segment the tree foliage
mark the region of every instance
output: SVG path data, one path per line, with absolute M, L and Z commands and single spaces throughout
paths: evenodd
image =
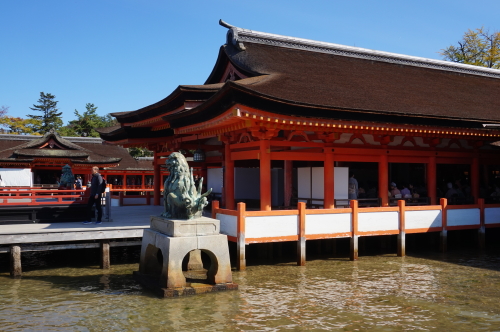
M 39 135 L 41 134 L 33 130 L 41 125 L 41 121 L 34 119 L 25 119 L 17 117 L 5 116 L 0 117 L 0 126 L 7 128 L 13 133 L 18 134 Z
M 69 122 L 67 126 L 64 127 L 59 130 L 60 134 L 64 136 L 71 136 L 94 137 L 99 137 L 98 132 L 94 129 L 99 128 L 108 127 L 116 124 L 116 120 L 110 115 L 102 116 L 97 115 L 97 107 L 91 103 L 86 103 L 86 109 L 81 115 L 76 108 L 74 112 L 76 119 Z
M 128 151 L 131 156 L 135 158 L 140 157 L 149 157 L 153 156 L 154 153 L 151 151 L 145 148 L 137 147 L 131 147 L 133 148 L 128 148 Z
M 57 105 L 58 101 L 55 101 L 55 96 L 49 93 L 40 92 L 40 97 L 38 101 L 39 104 L 34 104 L 33 107 L 30 107 L 31 110 L 41 112 L 43 115 L 27 115 L 27 117 L 33 120 L 38 120 L 34 123 L 42 123 L 39 125 L 35 124 L 32 128 L 33 131 L 38 133 L 43 134 L 50 130 L 51 128 L 58 129 L 64 124 L 61 118 L 62 112 L 58 112 Z
M 467 64 L 491 68 L 500 69 L 500 31 L 495 31 L 491 33 L 483 27 L 475 30 L 468 30 L 456 46 L 452 45 L 446 48 L 441 50 L 440 54 L 444 57 L 445 60 Z

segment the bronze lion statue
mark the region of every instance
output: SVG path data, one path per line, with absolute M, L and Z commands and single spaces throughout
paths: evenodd
M 168 158 L 166 162 L 166 166 L 170 174 L 167 178 L 164 184 L 164 211 L 161 216 L 174 219 L 192 219 L 201 217 L 203 209 L 208 203 L 207 196 L 212 192 L 210 188 L 205 194 L 201 194 L 203 179 L 201 177 L 197 189 L 193 176 L 193 171 L 189 166 L 184 156 L 178 152 L 173 152 Z
M 60 179 L 59 186 L 62 187 L 69 189 L 73 189 L 75 178 L 72 172 L 71 168 L 68 164 L 62 167 L 62 174 Z

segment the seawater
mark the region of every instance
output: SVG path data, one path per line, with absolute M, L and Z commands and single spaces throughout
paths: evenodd
M 8 274 L 8 256 L 0 255 L 0 331 L 319 331 L 323 330 L 344 331 L 481 331 L 500 330 L 500 257 L 498 251 L 484 253 L 472 251 L 441 254 L 427 253 L 401 258 L 394 255 L 363 256 L 355 263 L 343 257 L 308 260 L 306 267 L 298 267 L 292 262 L 248 266 L 247 271 L 233 272 L 234 281 L 239 284 L 239 290 L 172 299 L 159 299 L 134 281 L 131 273 L 138 269 L 138 250 L 114 248 L 111 270 L 103 271 L 97 265 L 98 252 L 94 250 L 71 250 L 64 253 L 41 253 L 23 254 L 24 275 L 22 279 L 11 279 Z

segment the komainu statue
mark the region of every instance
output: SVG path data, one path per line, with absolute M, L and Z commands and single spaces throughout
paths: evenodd
M 173 152 L 168 158 L 166 162 L 166 167 L 170 173 L 164 184 L 164 211 L 161 216 L 174 219 L 192 219 L 201 217 L 203 209 L 208 203 L 207 197 L 211 192 L 211 188 L 205 194 L 201 194 L 203 179 L 201 177 L 197 189 L 193 176 L 193 172 L 190 168 L 184 156 L 178 152 Z
M 71 168 L 68 164 L 62 167 L 62 173 L 59 184 L 60 187 L 64 187 L 70 189 L 74 188 L 73 187 L 75 182 L 75 178 L 72 172 Z

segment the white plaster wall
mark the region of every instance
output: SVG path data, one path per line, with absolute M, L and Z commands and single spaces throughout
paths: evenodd
M 405 229 L 415 229 L 435 227 L 442 227 L 442 214 L 441 210 L 429 210 L 427 211 L 406 211 L 405 216 Z
M 358 231 L 363 232 L 376 231 L 395 230 L 399 230 L 399 220 L 397 211 L 391 211 L 387 212 L 367 212 L 358 214 Z
M 246 217 L 245 230 L 245 237 L 249 238 L 275 237 L 297 235 L 298 233 L 298 215 L 290 215 L 288 216 L 274 216 L 252 217 Z
M 216 215 L 216 219 L 220 220 L 220 232 L 223 234 L 230 236 L 237 237 L 237 217 L 235 216 L 228 215 L 217 213 Z
M 32 186 L 32 173 L 30 168 L 0 168 L 0 175 L 3 181 L 5 186 Z
M 477 208 L 474 209 L 466 209 L 448 210 L 447 221 L 447 226 L 454 226 L 475 225 L 480 225 L 480 210 Z
M 306 235 L 319 234 L 325 234 L 340 233 L 351 232 L 351 213 L 343 213 L 341 214 L 322 214 L 306 215 L 305 230 Z
M 485 208 L 485 224 L 491 224 L 500 223 L 500 208 Z

